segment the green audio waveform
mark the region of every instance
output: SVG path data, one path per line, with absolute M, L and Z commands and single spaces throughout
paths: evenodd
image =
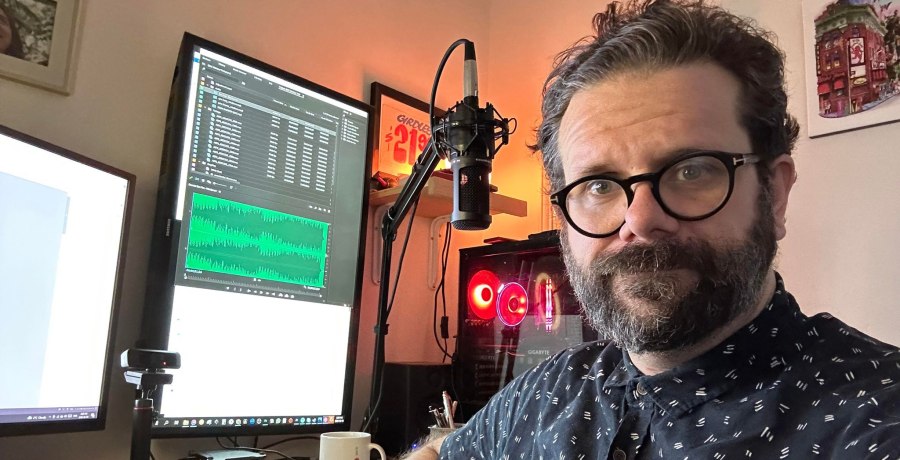
M 187 268 L 317 287 L 323 287 L 329 223 L 314 220 L 263 208 L 201 194 L 193 194 L 186 261 Z

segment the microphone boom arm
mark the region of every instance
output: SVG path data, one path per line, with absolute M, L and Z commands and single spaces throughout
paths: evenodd
M 389 299 L 393 244 L 400 226 L 413 205 L 417 202 L 426 184 L 442 158 L 432 137 L 414 165 L 411 173 L 393 204 L 383 216 L 381 233 L 382 241 L 382 254 L 377 319 L 374 330 L 375 334 L 374 355 L 370 400 L 362 430 L 373 432 L 372 422 L 377 423 L 379 405 L 382 393 L 381 382 L 383 371 L 385 347 L 385 337 L 388 333 Z

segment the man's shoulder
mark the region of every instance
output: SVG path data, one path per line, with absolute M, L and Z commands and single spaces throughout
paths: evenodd
M 807 319 L 807 328 L 809 340 L 800 356 L 801 367 L 807 367 L 811 383 L 823 390 L 827 396 L 836 397 L 843 401 L 857 400 L 877 407 L 881 400 L 891 400 L 890 411 L 900 410 L 896 402 L 900 394 L 900 350 L 895 346 L 878 340 L 852 327 L 828 313 L 820 313 Z
M 876 361 L 886 363 L 900 363 L 900 350 L 897 346 L 881 341 L 862 332 L 829 313 L 819 313 L 806 319 L 806 333 L 810 341 L 806 354 L 813 354 L 828 358 L 837 363 L 850 361 L 855 363 Z M 900 365 L 896 365 L 893 369 L 900 369 Z M 874 368 L 880 367 L 877 363 Z

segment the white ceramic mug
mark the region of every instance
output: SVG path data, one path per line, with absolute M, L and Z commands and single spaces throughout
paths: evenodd
M 331 432 L 322 434 L 320 438 L 320 443 L 319 460 L 368 460 L 370 457 L 369 453 L 372 448 L 379 452 L 381 460 L 387 460 L 385 452 L 380 445 L 371 442 L 371 434 L 364 432 Z

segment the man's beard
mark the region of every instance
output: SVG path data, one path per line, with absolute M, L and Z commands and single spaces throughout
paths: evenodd
M 755 221 L 747 240 L 714 244 L 701 240 L 677 241 L 673 239 L 654 242 L 629 244 L 616 253 L 603 255 L 592 261 L 586 269 L 580 268 L 572 253 L 565 230 L 561 231 L 562 254 L 576 295 L 589 322 L 603 338 L 612 340 L 632 353 L 676 351 L 697 343 L 741 315 L 753 309 L 760 301 L 763 285 L 777 249 L 771 193 L 767 184 L 763 184 Z M 692 281 L 685 281 L 684 273 L 691 274 Z

